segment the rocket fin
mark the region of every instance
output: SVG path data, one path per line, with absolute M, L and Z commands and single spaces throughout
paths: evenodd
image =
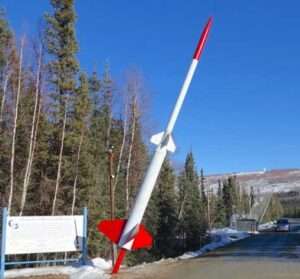
M 142 224 L 137 227 L 139 228 L 138 232 L 134 237 L 134 238 L 129 241 L 124 245 L 123 245 L 119 251 L 119 254 L 116 262 L 113 268 L 112 273 L 113 274 L 117 273 L 123 260 L 126 253 L 126 250 L 137 250 L 143 248 L 151 248 L 152 246 L 153 240 L 151 235 Z
M 164 137 L 165 131 L 161 132 L 152 136 L 150 140 L 151 142 L 152 143 L 156 145 L 162 144 L 163 140 L 165 145 L 166 143 L 167 150 L 173 153 L 175 152 L 176 148 L 176 146 L 173 139 L 171 135 L 168 136 L 164 138 Z
M 150 140 L 151 142 L 152 143 L 156 145 L 159 145 L 161 142 L 163 138 L 164 134 L 164 132 L 160 132 L 160 133 L 153 135 Z
M 105 220 L 101 221 L 98 225 L 98 230 L 114 243 L 119 244 L 120 239 L 127 220 L 121 219 L 117 219 L 113 220 Z M 122 246 L 123 249 L 130 250 L 136 250 L 142 248 L 150 248 L 152 245 L 152 237 L 151 235 L 142 224 L 137 226 L 138 229 L 136 234 L 132 235 L 134 236 L 127 240 L 129 241 L 123 245 Z
M 132 249 L 135 250 L 143 248 L 151 248 L 152 246 L 153 238 L 152 240 L 152 235 L 148 232 L 144 226 L 144 225 L 141 224 L 139 227 L 139 231 L 138 232 L 134 238 L 134 243 L 133 241 Z
M 120 219 L 117 219 L 113 220 L 105 220 L 101 221 L 98 225 L 98 230 L 101 232 L 114 243 L 118 244 L 120 238 L 124 228 L 127 220 Z
M 175 144 L 172 136 L 170 134 L 167 144 L 167 150 L 173 153 L 174 153 L 176 149 L 176 145 Z

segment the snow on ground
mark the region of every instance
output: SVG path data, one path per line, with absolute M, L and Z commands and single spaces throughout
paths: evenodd
M 31 268 L 17 269 L 9 270 L 5 272 L 5 278 L 26 277 L 32 276 L 55 275 L 63 275 L 61 274 L 67 275 L 72 279 L 105 279 L 110 277 L 108 274 L 111 267 L 111 263 L 101 258 L 95 258 L 95 259 L 88 261 L 87 265 L 83 266 L 79 264 L 75 264 L 71 266 L 62 266 L 40 267 Z
M 270 230 L 274 229 L 276 227 L 275 223 L 277 222 L 274 221 L 270 221 L 272 222 L 269 222 L 262 224 L 259 225 L 258 228 L 259 231 Z
M 43 267 L 29 268 L 9 270 L 5 272 L 5 278 L 26 277 L 32 276 L 55 275 L 68 275 L 72 279 L 105 279 L 110 278 L 111 261 L 107 261 L 101 258 L 97 258 L 88 261 L 87 265 L 83 266 L 79 264 L 75 264 L 68 266 L 59 266 Z M 239 231 L 229 228 L 223 228 L 221 229 L 214 229 L 209 232 L 212 242 L 204 246 L 200 249 L 196 251 L 186 253 L 179 257 L 175 259 L 163 259 L 154 263 L 155 264 L 159 264 L 160 262 L 171 261 L 175 261 L 179 259 L 187 259 L 195 257 L 202 255 L 207 252 L 211 251 L 217 248 L 222 247 L 231 243 L 235 241 L 243 239 L 251 235 L 247 232 L 243 232 Z M 131 268 L 136 269 L 143 268 L 146 264 L 142 264 Z
M 198 250 L 196 251 L 187 252 L 178 258 L 181 259 L 187 259 L 199 256 L 204 254 L 205 253 L 213 250 L 227 245 L 235 241 L 237 241 L 245 238 L 250 236 L 251 235 L 247 232 L 243 232 L 239 231 L 229 228 L 224 228 L 220 229 L 214 229 L 210 231 L 210 235 L 212 239 L 212 242 L 204 246 Z

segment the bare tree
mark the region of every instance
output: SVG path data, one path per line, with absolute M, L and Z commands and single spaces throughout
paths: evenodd
M 84 130 L 82 127 L 81 131 L 80 140 L 77 152 L 77 156 L 75 170 L 75 177 L 73 185 L 73 196 L 71 212 L 72 216 L 74 213 L 76 199 L 77 185 L 78 177 L 79 165 L 81 149 L 83 141 L 84 135 Z
M 10 214 L 12 205 L 13 194 L 14 190 L 14 171 L 15 153 L 16 133 L 17 128 L 18 114 L 19 103 L 21 91 L 22 70 L 23 57 L 23 53 L 25 37 L 24 36 L 21 40 L 20 52 L 19 59 L 18 75 L 17 80 L 18 85 L 17 86 L 16 100 L 15 107 L 15 111 L 13 128 L 12 141 L 11 152 L 10 173 L 10 187 L 8 203 L 8 214 Z
M 3 120 L 3 115 L 4 109 L 6 98 L 8 83 L 11 75 L 11 71 L 9 69 L 9 65 L 8 61 L 7 61 L 4 72 L 5 74 L 2 90 L 3 92 L 1 101 L 0 114 L 0 126 Z
M 52 215 L 56 214 L 55 213 L 57 198 L 61 176 L 61 171 L 63 154 L 64 146 L 65 134 L 67 118 L 67 108 L 68 100 L 66 97 L 66 100 L 64 102 L 64 112 L 63 123 L 60 148 L 58 163 L 58 166 L 56 179 L 55 190 L 52 207 Z
M 114 182 L 113 189 L 113 195 L 114 195 L 116 187 L 117 187 L 118 180 L 121 167 L 124 150 L 125 148 L 128 125 L 128 119 L 127 115 L 128 111 L 128 104 L 126 101 L 125 106 L 125 108 L 123 124 L 123 134 L 122 141 L 119 154 L 118 160 Z
M 137 113 L 137 97 L 135 92 L 132 98 L 132 100 L 131 107 L 132 105 L 131 118 L 131 128 L 130 135 L 131 133 L 129 144 L 128 158 L 127 163 L 126 170 L 125 185 L 126 205 L 126 213 L 130 212 L 129 211 L 129 184 L 130 170 L 132 154 L 134 143 L 135 133 L 136 129 Z
M 35 99 L 34 108 L 31 127 L 30 141 L 29 146 L 27 162 L 24 178 L 22 195 L 21 202 L 20 212 L 19 215 L 21 216 L 23 213 L 24 208 L 26 201 L 27 192 L 32 169 L 32 163 L 34 154 L 35 140 L 35 135 L 38 128 L 37 115 L 40 110 L 38 108 L 39 99 L 40 83 L 41 70 L 42 56 L 42 46 L 40 46 L 38 57 L 38 63 L 36 76 L 35 93 Z

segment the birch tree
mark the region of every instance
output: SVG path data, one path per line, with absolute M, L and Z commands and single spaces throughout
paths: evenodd
M 2 124 L 3 120 L 4 105 L 5 106 L 7 92 L 9 79 L 10 79 L 11 71 L 9 69 L 9 65 L 7 60 L 7 65 L 5 67 L 4 73 L 4 77 L 2 89 L 1 107 L 0 108 L 0 131 L 1 129 Z
M 16 134 L 17 128 L 18 114 L 20 97 L 21 91 L 22 71 L 23 57 L 23 53 L 25 37 L 24 36 L 21 40 L 20 52 L 19 57 L 19 62 L 17 80 L 17 88 L 16 97 L 15 108 L 14 119 L 12 137 L 11 152 L 10 173 L 10 186 L 8 202 L 8 214 L 10 214 L 11 210 L 14 191 L 14 169 L 16 141 Z
M 75 206 L 77 195 L 77 188 L 79 176 L 79 164 L 80 162 L 82 145 L 84 141 L 85 134 L 87 130 L 87 118 L 90 106 L 88 94 L 89 92 L 88 78 L 87 78 L 86 74 L 82 73 L 79 78 L 80 82 L 80 86 L 77 90 L 75 105 L 74 122 L 74 137 L 77 138 L 79 134 L 79 142 L 77 142 L 77 147 L 78 145 L 75 164 L 74 180 L 73 185 L 73 197 L 72 201 L 71 214 L 74 215 Z
M 38 57 L 38 62 L 36 74 L 35 91 L 35 97 L 33 114 L 31 126 L 30 140 L 29 145 L 27 161 L 26 167 L 23 184 L 23 189 L 22 193 L 20 211 L 19 215 L 22 216 L 24 208 L 26 201 L 26 199 L 28 188 L 29 183 L 32 170 L 32 163 L 34 155 L 35 149 L 36 136 L 38 127 L 38 122 L 37 120 L 39 112 L 39 103 L 40 81 L 41 72 L 42 54 L 42 47 L 40 46 Z
M 130 175 L 130 171 L 132 154 L 134 145 L 134 141 L 136 128 L 137 112 L 137 98 L 136 93 L 132 96 L 131 109 L 131 122 L 130 137 L 128 151 L 128 156 L 126 168 L 125 187 L 126 207 L 125 205 L 126 212 L 128 215 L 130 203 L 129 198 L 130 192 L 129 194 L 130 188 L 129 181 Z
M 76 18 L 73 0 L 51 0 L 51 4 L 53 8 L 53 14 L 47 14 L 46 19 L 47 25 L 45 35 L 46 48 L 52 59 L 49 63 L 49 74 L 53 89 L 52 97 L 56 104 L 56 111 L 54 112 L 56 121 L 55 126 L 57 135 L 54 139 L 53 148 L 58 154 L 57 163 L 57 169 L 56 173 L 54 195 L 52 205 L 52 215 L 55 215 L 57 204 L 58 194 L 61 182 L 63 167 L 63 158 L 71 163 L 72 158 L 71 153 L 67 158 L 65 152 L 66 137 L 68 132 L 66 129 L 68 120 L 69 110 L 73 106 L 70 102 L 74 99 L 71 98 L 74 94 L 76 83 L 76 79 L 79 67 L 76 57 L 76 53 L 78 49 L 75 33 L 75 22 Z M 67 171 L 71 174 L 70 170 Z

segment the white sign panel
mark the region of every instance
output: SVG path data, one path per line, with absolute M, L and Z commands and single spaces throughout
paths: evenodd
M 78 251 L 82 249 L 83 229 L 83 216 L 35 216 L 27 217 L 8 217 L 7 222 L 7 233 L 6 248 L 5 255 L 16 254 L 46 253 L 59 252 Z

